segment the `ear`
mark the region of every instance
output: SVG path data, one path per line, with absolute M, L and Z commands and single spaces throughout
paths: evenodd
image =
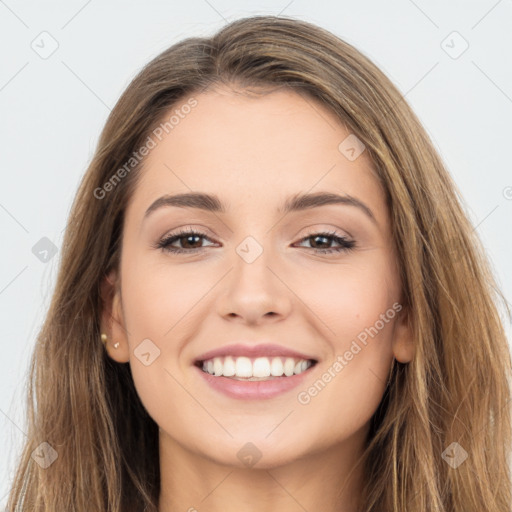
M 409 363 L 414 358 L 415 352 L 415 344 L 413 338 L 413 334 L 409 311 L 406 307 L 398 311 L 398 315 L 394 324 L 393 339 L 393 352 L 396 360 L 402 363 Z
M 101 284 L 102 312 L 101 313 L 100 332 L 107 335 L 106 349 L 110 358 L 118 362 L 123 363 L 129 362 L 130 357 L 130 353 L 122 309 L 121 296 L 121 291 L 118 285 L 118 279 L 116 271 L 112 270 L 103 280 Z M 113 345 L 118 343 L 119 345 L 116 349 Z

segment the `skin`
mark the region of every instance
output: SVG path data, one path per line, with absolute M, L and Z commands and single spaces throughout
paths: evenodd
M 351 162 L 337 148 L 349 134 L 332 113 L 317 102 L 286 90 L 253 98 L 224 87 L 195 95 L 198 105 L 148 154 L 142 178 L 126 210 L 120 269 L 103 283 L 105 295 L 113 294 L 103 313 L 103 332 L 109 333 L 108 355 L 120 363 L 130 362 L 139 398 L 159 426 L 161 485 L 159 512 L 196 510 L 265 512 L 314 510 L 356 512 L 360 497 L 363 476 L 357 463 L 364 447 L 370 419 L 382 399 L 393 358 L 405 363 L 415 356 L 405 308 L 392 318 L 307 405 L 298 402 L 297 393 L 313 385 L 360 334 L 401 299 L 401 290 L 384 193 L 375 177 L 366 151 Z M 194 359 L 208 350 L 248 338 L 256 344 L 268 340 L 312 355 L 319 361 L 303 386 L 271 399 L 246 401 L 229 398 L 210 388 L 192 366 Z M 276 212 L 286 198 L 296 193 L 320 191 L 351 195 L 363 201 L 373 212 L 375 223 L 357 206 L 328 205 L 283 215 Z M 172 206 L 156 210 L 143 222 L 144 211 L 161 195 L 200 191 L 218 195 L 229 207 L 225 214 Z M 153 247 L 165 236 L 188 226 L 205 233 L 208 238 L 177 240 L 174 247 L 204 247 L 200 252 L 176 255 Z M 335 240 L 310 237 L 327 229 L 356 242 L 353 251 L 323 254 L 314 249 L 340 247 Z M 235 250 L 247 236 L 255 237 L 264 252 L 250 265 Z M 160 355 L 146 367 L 133 352 L 147 337 L 160 351 Z M 236 454 L 249 441 L 262 453 L 256 465 L 248 466 Z

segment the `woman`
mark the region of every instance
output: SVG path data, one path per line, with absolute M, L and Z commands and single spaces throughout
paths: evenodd
M 110 115 L 75 200 L 66 232 L 56 289 L 32 359 L 28 438 L 8 502 L 8 510 L 147 511 L 313 510 L 355 512 L 505 511 L 510 509 L 510 355 L 498 309 L 499 292 L 481 246 L 457 197 L 457 190 L 414 113 L 383 73 L 355 48 L 319 27 L 286 17 L 258 16 L 234 21 L 211 38 L 191 38 L 174 45 L 150 62 L 129 85 Z

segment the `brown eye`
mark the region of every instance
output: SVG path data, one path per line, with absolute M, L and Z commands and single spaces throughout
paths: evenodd
M 192 230 L 187 231 L 181 231 L 178 233 L 169 235 L 165 237 L 157 244 L 157 248 L 174 253 L 191 253 L 199 251 L 206 248 L 201 245 L 202 239 L 209 239 L 206 234 Z M 172 246 L 176 242 L 181 243 L 181 247 Z
M 331 253 L 352 250 L 355 246 L 355 242 L 350 240 L 343 236 L 335 232 L 323 232 L 321 233 L 314 233 L 307 236 L 300 241 L 301 242 L 311 240 L 312 249 L 321 253 Z M 329 245 L 333 242 L 337 243 L 340 247 L 317 247 L 324 245 Z

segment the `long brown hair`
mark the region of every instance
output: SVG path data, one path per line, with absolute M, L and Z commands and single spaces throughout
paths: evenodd
M 107 120 L 92 161 L 79 187 L 66 229 L 56 287 L 31 360 L 28 400 L 27 439 L 8 500 L 9 511 L 157 511 L 160 487 L 158 427 L 145 410 L 135 390 L 129 365 L 116 363 L 107 356 L 100 340 L 101 284 L 108 272 L 119 264 L 124 211 L 143 168 L 144 159 L 129 168 L 125 166 L 163 118 L 177 103 L 215 84 L 237 84 L 243 88 L 273 89 L 287 87 L 327 106 L 365 145 L 387 198 L 402 281 L 403 305 L 409 312 L 417 352 L 410 364 L 395 363 L 382 401 L 372 419 L 368 444 L 362 459 L 366 473 L 361 512 L 506 512 L 512 503 L 509 458 L 512 439 L 509 404 L 511 359 L 499 308 L 509 310 L 493 276 L 484 251 L 466 213 L 458 191 L 418 119 L 392 82 L 361 52 L 322 28 L 288 17 L 256 16 L 233 21 L 210 38 L 191 37 L 167 49 L 146 65 L 127 87 Z M 38 464 L 32 455 L 35 449 L 58 457 L 47 467 Z M 447 461 L 465 453 L 468 458 L 456 468 Z

